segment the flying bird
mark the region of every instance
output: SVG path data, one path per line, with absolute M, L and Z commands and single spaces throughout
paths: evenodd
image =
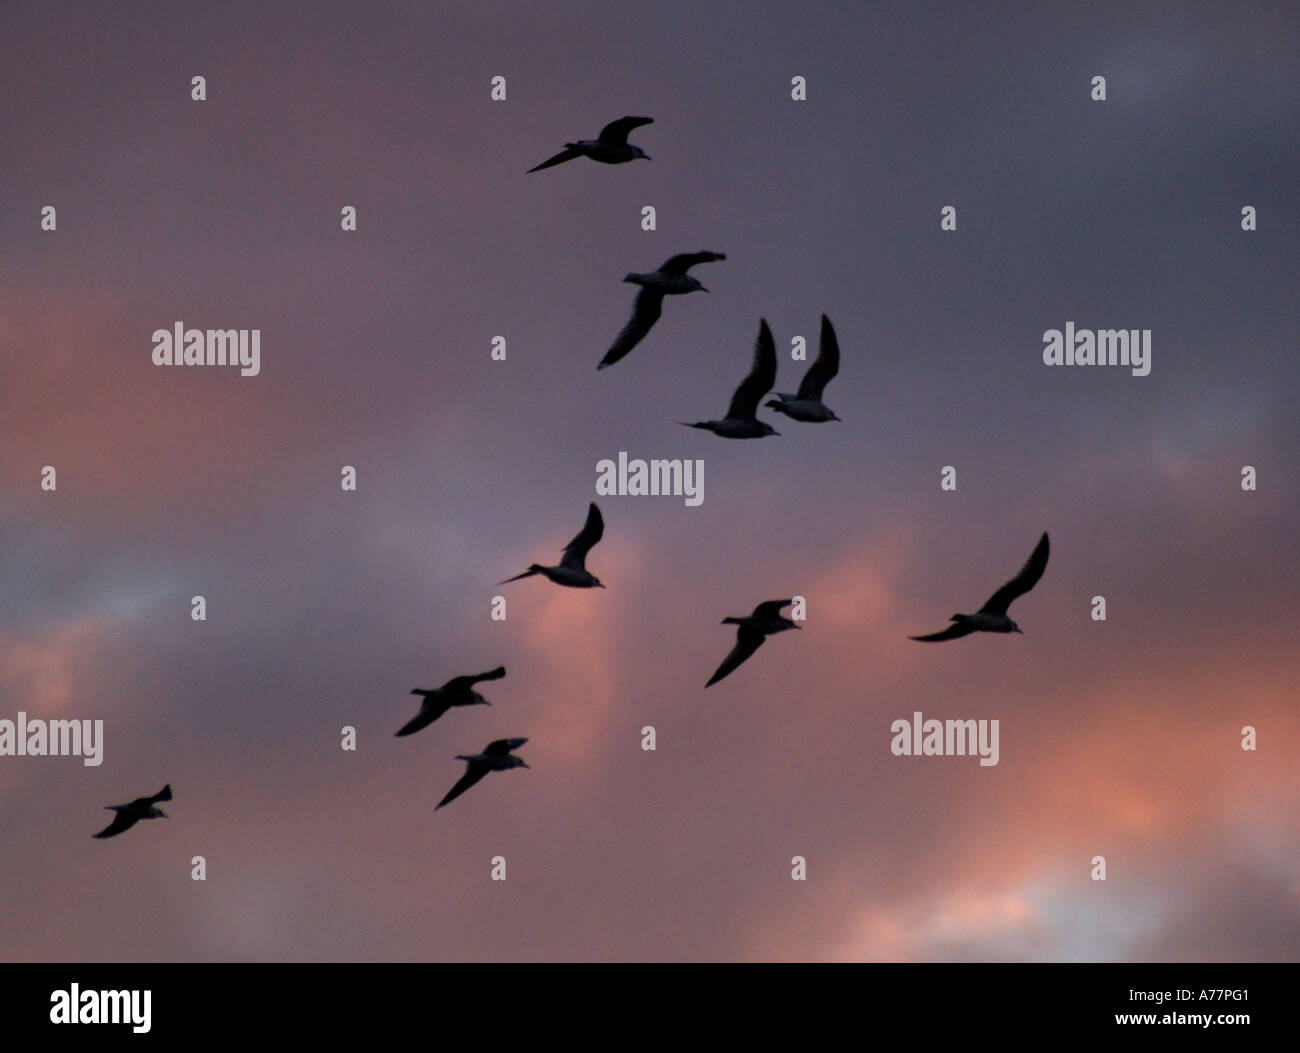
M 534 172 L 558 165 L 582 156 L 607 164 L 625 163 L 639 158 L 652 159 L 640 148 L 627 143 L 627 136 L 632 129 L 654 122 L 652 118 L 645 117 L 625 116 L 606 125 L 601 131 L 597 139 L 566 143 L 564 150 L 528 171 Z
M 172 801 L 172 792 L 168 783 L 161 791 L 152 796 L 141 797 L 122 805 L 104 806 L 110 810 L 114 810 L 117 814 L 109 826 L 93 836 L 97 838 L 106 838 L 115 836 L 130 828 L 143 819 L 168 818 L 160 808 L 154 807 L 158 801 Z
M 480 754 L 467 756 L 458 754 L 456 758 L 468 762 L 466 772 L 435 808 L 435 811 L 458 797 L 492 771 L 504 771 L 519 767 L 530 767 L 520 758 L 512 755 L 511 751 L 517 749 L 529 740 L 524 737 L 496 740 L 489 744 Z
M 591 502 L 586 521 L 581 531 L 565 546 L 560 564 L 552 567 L 531 564 L 525 572 L 498 583 L 503 584 L 541 573 L 555 584 L 577 588 L 606 587 L 585 569 L 585 558 L 591 548 L 601 540 L 604 530 L 603 518 L 597 506 Z
M 910 639 L 926 642 L 932 642 L 958 638 L 979 631 L 1004 633 L 1023 632 L 1007 615 L 1008 607 L 1015 599 L 1031 590 L 1042 576 L 1049 557 L 1049 541 L 1046 531 L 1025 564 L 1014 578 L 997 590 L 977 613 L 971 615 L 955 613 L 951 618 L 952 624 L 942 631 L 923 636 L 911 636 Z
M 746 617 L 728 617 L 723 619 L 722 624 L 734 624 L 740 626 L 737 630 L 737 643 L 705 686 L 711 686 L 727 676 L 750 657 L 763 643 L 767 635 L 801 627 L 791 620 L 781 615 L 781 609 L 793 603 L 793 599 L 766 601 L 757 606 L 751 615 Z
M 598 365 L 598 370 L 613 364 L 628 354 L 641 340 L 660 317 L 664 295 L 669 294 L 684 294 L 696 291 L 709 291 L 694 277 L 686 273 L 693 266 L 700 263 L 726 260 L 725 254 L 706 251 L 676 255 L 667 260 L 657 271 L 642 274 L 630 273 L 623 280 L 642 286 L 635 301 L 632 315 Z
M 507 674 L 503 666 L 482 674 L 455 677 L 438 689 L 412 689 L 411 693 L 423 696 L 420 711 L 396 733 L 397 737 L 407 736 L 420 730 L 432 723 L 454 706 L 489 705 L 491 704 L 472 688 L 479 682 L 501 679 Z
M 776 354 L 772 335 L 765 320 L 761 320 L 759 333 L 754 349 L 751 370 L 734 393 L 725 418 L 721 420 L 691 423 L 679 422 L 685 426 L 708 430 L 721 437 L 737 439 L 756 438 L 779 434 L 769 424 L 756 420 L 756 413 L 759 401 L 774 385 L 776 373 Z
M 839 350 L 835 332 L 828 317 L 824 313 L 821 317 L 821 329 L 818 356 L 805 374 L 796 395 L 778 393 L 777 399 L 767 401 L 765 405 L 796 420 L 813 423 L 841 420 L 835 413 L 822 403 L 822 394 L 827 383 L 837 375 L 839 367 Z

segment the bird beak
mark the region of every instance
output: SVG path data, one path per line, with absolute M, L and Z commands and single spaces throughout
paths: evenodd
M 642 158 L 647 160 L 651 160 L 653 159 L 649 155 L 642 152 Z
M 531 767 L 525 762 L 521 762 L 522 766 L 527 769 Z
M 707 293 L 710 291 L 706 287 L 700 286 L 700 291 L 703 291 Z
M 1014 631 L 1019 634 L 1023 634 L 1023 631 L 1017 627 L 1016 627 Z
M 803 627 L 797 624 L 792 627 L 797 630 L 801 630 L 802 628 Z
M 603 589 L 607 587 L 602 584 L 604 583 L 598 583 L 598 587 L 602 588 Z

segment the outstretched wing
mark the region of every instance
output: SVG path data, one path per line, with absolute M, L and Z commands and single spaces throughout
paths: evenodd
M 1005 616 L 1010 604 L 1021 595 L 1031 590 L 1041 577 L 1047 564 L 1049 553 L 1049 541 L 1046 531 L 1027 561 L 1014 578 L 995 592 L 981 609 L 981 613 L 988 613 Z
M 598 137 L 601 142 L 612 144 L 625 144 L 630 131 L 640 126 L 653 123 L 653 119 L 646 117 L 625 116 L 606 125 L 600 132 Z
M 821 330 L 818 356 L 803 378 L 797 393 L 797 399 L 801 401 L 807 400 L 820 401 L 826 384 L 837 375 L 839 367 L 839 348 L 834 330 L 828 318 L 823 314 L 821 318 Z
M 767 601 L 757 606 L 753 612 L 752 617 L 770 619 L 781 616 L 781 609 L 793 603 L 793 599 L 777 600 Z
M 765 320 L 761 320 L 759 333 L 754 349 L 751 370 L 734 394 L 727 413 L 727 418 L 754 419 L 759 400 L 774 386 L 776 375 L 776 354 L 772 335 Z
M 395 733 L 395 737 L 402 737 L 410 735 L 424 728 L 446 713 L 451 705 L 445 703 L 441 705 L 429 705 L 427 701 L 418 714 L 405 724 L 399 731 Z
M 671 276 L 683 276 L 689 268 L 699 263 L 726 260 L 725 254 L 706 251 L 675 255 L 665 262 L 659 269 L 661 273 Z
M 604 530 L 604 522 L 600 511 L 593 501 L 589 507 L 588 515 L 583 528 L 564 548 L 560 566 L 583 570 L 585 558 L 590 549 L 601 540 Z
M 910 636 L 909 639 L 925 642 L 935 642 L 962 637 L 976 631 L 975 626 L 965 622 L 954 622 L 945 629 L 932 634 L 921 636 Z
M 149 799 L 149 803 L 152 804 L 162 801 L 169 801 L 173 799 L 170 784 L 166 784 L 162 790 Z
M 516 738 L 495 740 L 483 750 L 484 754 L 495 756 L 504 756 L 523 745 L 529 740 L 525 736 Z
M 528 174 L 564 163 L 582 155 L 582 151 L 569 147 L 535 167 L 528 170 Z
M 138 820 L 134 814 L 124 811 L 118 811 L 112 823 L 102 831 L 94 835 L 95 838 L 107 838 L 117 835 L 136 824 Z
M 506 673 L 504 666 L 478 675 L 468 675 L 456 677 L 450 680 L 443 686 L 442 690 L 449 693 L 462 693 L 470 689 L 479 682 L 495 680 L 505 677 Z
M 470 761 L 464 774 L 435 808 L 437 810 L 462 794 L 479 781 L 489 772 L 490 768 L 481 762 Z
M 654 287 L 643 286 L 637 296 L 634 305 L 632 316 L 617 336 L 599 364 L 598 369 L 604 368 L 618 361 L 633 349 L 644 337 L 660 316 L 664 295 L 663 291 Z
M 745 661 L 763 644 L 765 637 L 761 631 L 742 625 L 737 631 L 737 643 L 712 676 L 705 686 L 711 686 L 727 676 Z

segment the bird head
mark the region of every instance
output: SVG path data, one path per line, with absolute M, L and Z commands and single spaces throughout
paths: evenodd
M 169 818 L 163 810 L 155 807 L 153 810 L 157 815 L 154 817 Z
M 766 436 L 770 435 L 777 436 L 781 434 L 765 422 L 760 421 L 761 435 Z
M 651 160 L 651 157 L 645 153 L 643 149 L 634 146 L 632 147 L 634 159 L 642 159 Z
M 829 420 L 836 422 L 842 422 L 841 418 L 840 418 L 832 411 L 830 411 L 830 416 Z
M 593 577 L 593 587 L 598 587 L 603 589 L 607 587 L 598 579 Z
M 491 705 L 492 704 L 477 692 L 471 692 L 471 704 Z
M 1022 630 L 1019 627 L 1015 622 L 1010 622 L 1010 632 L 1019 633 L 1023 634 Z

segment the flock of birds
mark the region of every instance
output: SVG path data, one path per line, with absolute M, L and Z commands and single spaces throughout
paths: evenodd
M 601 370 L 623 359 L 645 337 L 661 315 L 664 296 L 708 290 L 688 271 L 697 264 L 726 260 L 725 254 L 703 251 L 672 256 L 654 272 L 626 274 L 624 281 L 640 286 L 631 316 L 597 366 Z M 781 434 L 756 417 L 759 403 L 775 386 L 777 369 L 775 345 L 767 322 L 761 319 L 749 372 L 736 389 L 723 419 L 680 423 L 734 440 Z M 973 614 L 954 614 L 945 630 L 908 638 L 924 642 L 946 641 L 977 632 L 1021 633 L 1019 626 L 1007 615 L 1010 604 L 1038 584 L 1050 556 L 1048 535 L 1044 532 L 1022 569 Z M 825 386 L 838 374 L 840 355 L 836 334 L 830 320 L 822 314 L 818 354 L 794 394 L 779 393 L 763 405 L 794 420 L 811 424 L 841 420 L 822 402 Z M 723 618 L 722 624 L 736 625 L 737 642 L 704 686 L 709 688 L 731 674 L 755 653 L 768 636 L 801 627 L 780 612 L 793 603 L 792 598 L 763 601 L 747 616 Z M 556 585 L 574 588 L 606 588 L 585 566 L 588 553 L 604 536 L 604 521 L 598 506 L 591 502 L 583 528 L 564 548 L 558 566 L 535 564 L 498 585 L 541 574 Z M 626 142 L 629 131 L 652 122 L 652 118 L 628 116 L 607 124 L 596 139 L 565 143 L 565 149 L 528 171 L 537 172 L 583 157 L 608 165 L 650 158 L 641 148 Z M 474 689 L 477 684 L 505 677 L 504 666 L 479 674 L 454 677 L 439 688 L 411 690 L 422 698 L 420 711 L 396 732 L 397 737 L 409 736 L 429 726 L 454 707 L 491 704 Z M 455 756 L 466 763 L 466 771 L 434 809 L 442 808 L 492 772 L 529 766 L 513 753 L 529 740 L 517 737 L 493 740 L 478 754 Z M 114 837 L 144 819 L 167 818 L 156 803 L 173 799 L 169 784 L 157 794 L 122 805 L 106 806 L 117 813 L 113 822 L 94 837 Z

